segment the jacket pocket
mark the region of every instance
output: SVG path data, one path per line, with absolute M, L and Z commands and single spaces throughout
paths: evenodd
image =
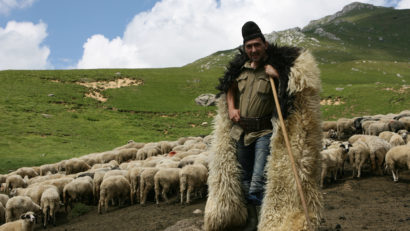
M 261 94 L 270 94 L 271 90 L 270 82 L 268 78 L 264 76 L 261 76 L 257 78 L 257 92 Z
M 238 89 L 241 94 L 244 91 L 246 84 L 248 76 L 246 75 L 242 75 L 238 77 L 237 81 L 238 85 Z

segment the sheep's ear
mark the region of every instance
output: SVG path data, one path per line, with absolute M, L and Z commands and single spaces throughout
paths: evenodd
M 19 217 L 22 219 L 26 219 L 27 218 L 26 214 L 23 214 Z
M 352 143 L 351 145 L 349 142 L 348 147 L 352 147 Z
M 340 147 L 345 148 L 344 144 L 340 144 L 339 148 Z

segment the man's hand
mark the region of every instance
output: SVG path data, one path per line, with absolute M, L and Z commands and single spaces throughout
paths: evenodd
M 229 108 L 228 112 L 229 114 L 229 118 L 234 122 L 239 122 L 240 118 L 240 113 L 239 109 L 231 108 Z
M 279 75 L 276 69 L 272 66 L 268 64 L 269 65 L 265 65 L 265 72 L 267 76 L 274 78 L 279 78 Z

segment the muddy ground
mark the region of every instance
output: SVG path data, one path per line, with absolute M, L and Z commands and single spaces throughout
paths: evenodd
M 368 230 L 405 231 L 410 230 L 410 171 L 406 171 L 401 176 L 400 182 L 394 183 L 390 176 L 374 176 L 369 173 L 365 172 L 363 177 L 359 180 L 346 177 L 329 184 L 323 189 L 324 199 L 324 217 L 319 230 Z M 111 207 L 107 213 L 99 215 L 96 206 L 91 207 L 91 211 L 83 215 L 73 218 L 66 216 L 63 212 L 59 212 L 57 226 L 47 230 L 60 231 L 88 230 L 93 231 L 113 230 L 118 231 L 126 230 L 143 231 L 165 230 L 170 231 L 193 231 L 200 230 L 203 223 L 203 214 L 193 214 L 196 209 L 204 210 L 206 199 L 198 199 L 188 206 L 182 206 L 176 203 L 168 205 L 163 204 L 157 207 L 152 200 L 144 207 L 136 205 L 121 208 Z M 35 230 L 43 230 L 39 225 Z

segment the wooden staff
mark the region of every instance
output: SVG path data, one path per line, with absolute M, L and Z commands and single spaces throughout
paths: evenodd
M 305 215 L 307 223 L 307 226 L 309 230 L 314 230 L 311 227 L 308 211 L 305 199 L 300 180 L 296 167 L 293 155 L 287 133 L 282 114 L 278 98 L 277 93 L 275 86 L 274 81 L 272 77 L 270 77 L 270 82 L 273 93 L 273 94 L 278 115 L 280 121 L 283 134 L 287 148 L 293 171 L 295 177 L 296 183 L 301 200 Z

